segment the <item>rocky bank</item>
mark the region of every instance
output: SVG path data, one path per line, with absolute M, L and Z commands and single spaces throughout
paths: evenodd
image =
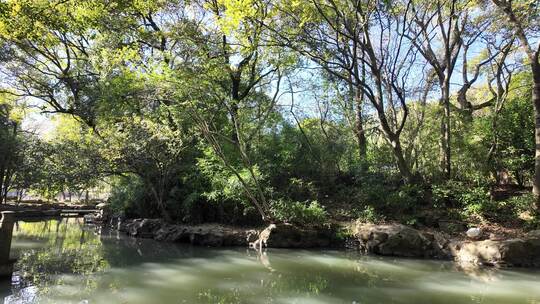
M 363 224 L 359 223 L 354 226 L 354 236 L 359 240 L 359 248 L 362 252 L 379 255 L 420 258 L 452 259 L 462 266 L 476 266 L 474 265 L 517 267 L 540 267 L 540 230 L 532 231 L 518 238 L 494 240 L 472 240 L 464 238 L 453 238 L 441 232 L 430 232 L 420 231 L 403 225 L 395 224 L 383 225 Z
M 215 247 L 222 246 L 247 246 L 252 242 L 256 240 L 261 229 L 255 229 L 243 228 L 214 224 L 189 225 L 173 224 L 168 224 L 159 219 L 133 219 L 120 222 L 116 225 L 119 230 L 133 237 L 152 238 L 161 241 L 188 243 L 194 245 Z M 268 246 L 275 248 L 307 248 L 338 247 L 342 246 L 343 240 L 337 237 L 335 227 L 309 227 L 311 228 L 299 227 L 288 224 L 279 224 L 272 232 L 268 241 Z
M 540 230 L 530 232 L 518 238 L 495 240 L 470 240 L 465 237 L 457 238 L 439 231 L 423 231 L 399 224 L 386 224 L 380 225 L 361 223 L 355 223 L 346 227 L 337 225 L 331 226 L 302 228 L 287 224 L 278 224 L 268 238 L 268 247 L 277 248 L 346 248 L 358 250 L 362 253 L 386 256 L 454 260 L 464 266 L 475 266 L 479 265 L 513 267 L 540 267 Z M 132 219 L 114 223 L 115 228 L 133 237 L 150 238 L 162 241 L 185 243 L 201 246 L 247 246 L 258 238 L 258 234 L 264 227 L 257 229 L 241 228 L 215 224 L 192 225 L 168 224 L 159 219 Z

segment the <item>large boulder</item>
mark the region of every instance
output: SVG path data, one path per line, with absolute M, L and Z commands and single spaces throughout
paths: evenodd
M 532 231 L 523 237 L 519 238 L 498 241 L 492 240 L 488 240 L 473 242 L 464 242 L 454 253 L 456 261 L 463 265 L 480 265 L 503 266 L 526 267 L 540 267 L 540 231 Z
M 183 225 L 163 225 L 160 229 L 155 232 L 155 240 L 185 243 L 189 243 L 194 245 L 209 246 L 213 247 L 222 246 L 248 246 L 249 243 L 257 240 L 260 231 L 249 229 L 242 229 L 219 225 L 206 224 L 193 226 Z M 267 243 L 268 247 L 281 248 L 302 248 L 325 247 L 332 247 L 335 243 L 335 234 L 330 229 L 318 228 L 301 228 L 287 224 L 281 224 L 272 230 Z
M 165 225 L 155 232 L 155 240 L 186 243 L 196 245 L 213 247 L 224 246 L 247 246 L 246 231 L 224 226 L 207 224 L 207 225 L 188 226 L 186 225 Z
M 442 234 L 425 233 L 404 225 L 396 224 L 377 225 L 371 224 L 360 224 L 355 225 L 354 233 L 359 242 L 360 250 L 366 253 L 376 254 L 388 256 L 413 257 L 424 257 L 439 258 L 448 257 L 447 249 L 449 242 Z
M 268 247 L 277 248 L 301 248 L 334 247 L 339 240 L 337 239 L 335 230 L 329 227 L 300 227 L 289 224 L 277 224 L 270 234 L 267 244 Z

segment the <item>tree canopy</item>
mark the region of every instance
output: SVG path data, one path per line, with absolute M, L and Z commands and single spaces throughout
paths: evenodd
M 529 203 L 540 202 L 540 116 L 539 9 L 537 1 L 394 0 L 390 1 L 356 0 L 159 0 L 149 1 L 127 0 L 10 0 L 0 3 L 0 69 L 3 73 L 0 102 L 0 184 L 5 201 L 9 190 L 24 189 L 52 197 L 63 191 L 80 192 L 106 184 L 112 187 L 110 201 L 117 208 L 133 214 L 159 216 L 172 221 L 226 221 L 237 223 L 264 221 L 315 221 L 329 215 L 339 217 L 339 210 L 350 209 L 348 216 L 393 210 L 403 214 L 414 213 L 428 205 L 434 208 L 448 189 L 460 192 L 443 200 L 469 204 L 458 194 L 468 189 L 492 189 L 506 185 L 535 189 Z M 46 136 L 29 133 L 15 113 L 26 106 L 55 119 L 56 129 Z

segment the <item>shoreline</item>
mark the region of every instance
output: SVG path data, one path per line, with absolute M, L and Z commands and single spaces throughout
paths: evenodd
M 268 237 L 268 248 L 287 248 L 298 249 L 325 248 L 354 250 L 360 254 L 410 258 L 423 258 L 454 261 L 460 266 L 467 267 L 487 266 L 492 267 L 511 267 L 540 268 L 540 230 L 500 235 L 489 234 L 487 229 L 480 238 L 473 240 L 464 236 L 464 227 L 458 227 L 458 234 L 445 231 L 444 227 L 424 229 L 417 229 L 413 227 L 395 223 L 373 224 L 356 221 L 305 227 L 288 224 L 279 224 Z M 250 244 L 258 239 L 259 233 L 266 227 L 242 227 L 214 223 L 196 224 L 170 224 L 160 219 L 123 219 L 113 214 L 105 204 L 85 215 L 85 221 L 117 230 L 131 237 L 149 238 L 165 242 L 185 243 L 197 246 L 216 247 L 232 246 L 248 248 Z M 46 215 L 53 212 L 55 208 L 35 208 L 35 206 L 16 206 L 21 216 L 29 211 L 33 212 L 37 209 L 36 215 L 28 218 L 18 216 L 18 220 L 27 220 L 34 221 L 55 218 Z M 77 206 L 75 210 L 90 211 L 89 207 Z M 445 223 L 452 228 L 457 228 L 451 223 Z
M 408 258 L 432 259 L 454 261 L 459 267 L 507 267 L 540 268 L 540 230 L 534 230 L 518 238 L 507 238 L 495 240 L 487 239 L 472 240 L 464 238 L 453 237 L 440 231 L 422 231 L 400 224 L 373 224 L 354 222 L 347 225 L 333 225 L 314 227 L 300 227 L 288 224 L 278 224 L 268 239 L 268 248 L 312 249 L 317 248 L 353 250 L 362 255 L 373 255 Z M 262 228 L 235 227 L 219 224 L 202 224 L 198 225 L 168 224 L 159 219 L 129 219 L 106 226 L 137 238 L 150 238 L 159 241 L 191 244 L 195 246 L 218 247 L 248 247 L 250 243 L 256 240 Z

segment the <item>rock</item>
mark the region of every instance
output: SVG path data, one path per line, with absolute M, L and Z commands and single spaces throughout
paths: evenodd
M 195 245 L 213 247 L 218 247 L 223 246 L 224 242 L 224 234 L 222 230 L 209 231 L 200 228 L 190 233 L 190 244 Z
M 489 236 L 489 240 L 495 241 L 499 241 L 504 240 L 504 237 L 500 235 L 494 233 L 490 233 Z
M 474 227 L 476 228 L 471 228 L 466 231 L 466 233 L 467 237 L 471 239 L 476 240 L 481 238 L 483 233 L 481 229 Z
M 432 235 L 433 235 L 432 244 L 433 253 L 435 253 L 435 257 L 442 258 L 447 258 L 451 257 L 451 247 L 452 243 L 449 238 L 448 236 L 443 233 L 439 232 L 433 232 Z M 424 235 L 429 235 L 426 233 L 424 233 Z
M 505 240 L 496 235 L 492 235 L 490 240 L 476 241 L 452 241 L 445 234 L 437 232 L 430 233 L 422 232 L 406 226 L 395 224 L 385 225 L 357 224 L 354 232 L 360 244 L 359 248 L 366 253 L 394 256 L 413 257 L 445 258 L 452 257 L 463 267 L 480 265 L 526 267 L 540 267 L 540 230 L 530 232 L 521 238 L 509 239 Z M 478 238 L 483 234 L 480 228 L 469 231 L 468 236 Z
M 534 230 L 529 232 L 525 235 L 527 236 L 525 237 L 532 238 L 540 239 L 540 230 Z
M 356 226 L 354 233 L 359 240 L 360 248 L 363 252 L 389 256 L 414 257 L 446 257 L 449 253 L 446 252 L 446 247 L 448 243 L 447 239 L 441 234 L 436 235 L 428 233 L 423 233 L 417 230 L 403 225 L 395 224 L 383 225 L 365 224 L 361 224 Z
M 489 240 L 464 243 L 456 253 L 455 257 L 456 261 L 463 264 L 502 266 L 527 267 L 540 267 L 540 234 L 534 233 L 527 234 L 524 238 L 518 238 L 506 240 Z
M 155 232 L 155 240 L 184 243 L 188 243 L 194 245 L 214 247 L 223 246 L 246 246 L 248 244 L 245 231 L 219 225 L 199 225 L 195 226 L 179 225 L 165 225 Z
M 277 224 L 276 227 L 272 231 L 267 242 L 268 247 L 277 248 L 304 248 L 327 247 L 334 247 L 337 241 L 336 234 L 332 228 L 318 227 L 300 227 L 289 224 Z
M 152 238 L 161 241 L 188 243 L 194 245 L 217 247 L 218 246 L 248 246 L 249 243 L 258 239 L 259 231 L 252 229 L 245 229 L 213 224 L 207 224 L 191 226 L 192 225 L 171 225 L 163 223 L 159 220 L 155 219 L 137 219 L 133 220 L 123 221 L 118 224 L 118 229 L 132 236 Z M 287 224 L 280 224 L 271 232 L 268 242 L 268 247 L 285 248 L 302 248 L 325 247 L 334 247 L 338 242 L 335 231 L 331 228 L 301 228 Z

